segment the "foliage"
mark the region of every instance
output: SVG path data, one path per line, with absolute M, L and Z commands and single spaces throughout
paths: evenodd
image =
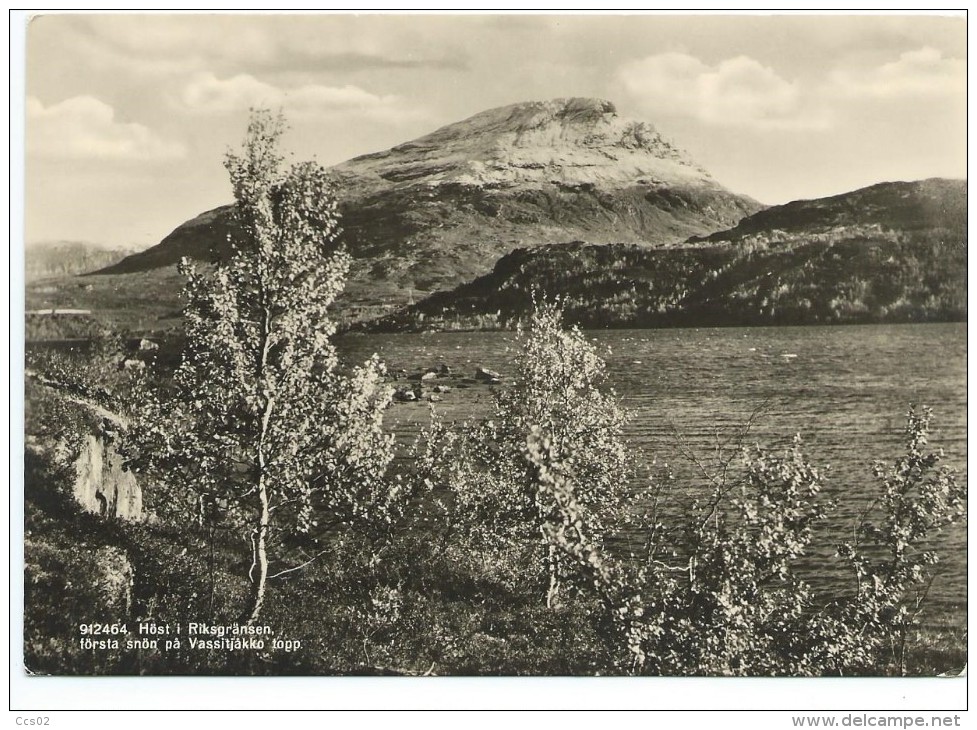
M 25 432 L 27 449 L 37 455 L 43 454 L 44 460 L 59 464 L 59 468 L 66 469 L 80 451 L 84 435 L 98 427 L 97 421 L 89 411 L 63 398 L 44 385 L 28 380 L 25 386 Z
M 535 428 L 527 440 L 527 458 L 535 470 L 538 500 L 548 506 L 547 514 L 548 520 L 543 523 L 542 532 L 547 541 L 551 555 L 555 555 L 572 568 L 577 577 L 585 583 L 597 600 L 602 612 L 591 614 L 588 618 L 610 636 L 612 641 L 623 641 L 632 656 L 631 669 L 643 666 L 646 658 L 642 640 L 647 627 L 644 618 L 644 608 L 640 606 L 641 596 L 634 593 L 634 586 L 628 579 L 627 572 L 610 560 L 588 535 L 586 517 L 576 497 L 577 485 L 575 478 L 560 462 L 558 453 L 550 439 L 539 428 Z
M 518 593 L 548 582 L 547 606 L 569 598 L 601 644 L 599 671 L 678 675 L 811 676 L 874 672 L 900 672 L 905 650 L 926 585 L 925 567 L 935 561 L 935 554 L 922 548 L 939 528 L 960 517 L 963 494 L 948 470 L 934 471 L 940 455 L 923 453 L 929 418 L 909 413 L 909 454 L 889 470 L 876 466 L 883 493 L 858 530 L 860 544 L 839 551 L 858 578 L 852 594 L 836 601 L 815 591 L 804 579 L 802 567 L 818 528 L 834 505 L 822 498 L 824 476 L 804 458 L 799 438 L 780 456 L 757 447 L 719 453 L 715 467 L 699 463 L 708 496 L 690 504 L 678 525 L 672 517 L 669 526 L 636 513 L 624 487 L 629 476 L 621 413 L 611 397 L 595 389 L 604 364 L 577 330 L 562 331 L 558 309 L 547 304 L 534 316 L 518 362 L 518 376 L 510 389 L 498 396 L 496 417 L 457 433 L 436 422 L 419 470 L 447 489 L 436 490 L 443 508 L 441 547 L 473 571 L 485 563 L 494 566 L 489 578 Z M 640 557 L 609 549 L 608 538 L 640 523 L 649 534 L 645 552 Z
M 241 153 L 228 153 L 226 163 L 235 196 L 237 221 L 230 259 L 201 274 L 186 259 L 180 266 L 187 277 L 185 318 L 186 346 L 171 387 L 144 411 L 141 436 L 146 466 L 174 485 L 175 496 L 192 495 L 198 521 L 217 520 L 243 526 L 252 547 L 251 579 L 252 597 L 243 617 L 253 622 L 260 613 L 268 578 L 296 569 L 328 551 L 327 531 L 385 522 L 389 491 L 384 475 L 392 454 L 390 438 L 381 431 L 382 412 L 390 400 L 382 382 L 383 366 L 374 358 L 348 376 L 341 373 L 330 337 L 335 329 L 328 310 L 343 286 L 350 259 L 338 242 L 338 210 L 324 169 L 310 162 L 285 167 L 277 145 L 285 127 L 282 118 L 259 110 L 253 114 Z
M 506 565 L 545 584 L 546 604 L 553 607 L 564 587 L 587 587 L 566 550 L 598 550 L 625 518 L 629 479 L 632 467 L 622 436 L 625 415 L 611 395 L 603 393 L 598 387 L 604 376 L 604 363 L 578 329 L 563 330 L 560 311 L 555 304 L 540 304 L 523 339 L 523 348 L 516 361 L 516 376 L 512 387 L 497 393 L 495 417 L 454 436 L 440 429 L 432 440 L 441 449 L 443 469 L 434 477 L 447 487 L 446 507 L 448 528 L 460 532 L 468 545 L 483 552 L 501 566 Z M 574 476 L 572 493 L 544 488 L 526 451 L 527 440 L 533 433 L 546 440 L 546 450 Z M 568 518 L 575 529 L 565 530 Z
M 931 411 L 925 408 L 918 412 L 910 407 L 906 427 L 906 454 L 889 466 L 877 461 L 872 469 L 879 483 L 879 495 L 865 512 L 855 530 L 855 540 L 840 546 L 839 552 L 856 577 L 853 599 L 840 605 L 830 625 L 858 633 L 848 639 L 849 651 L 847 661 L 857 671 L 871 671 L 881 665 L 885 656 L 896 674 L 905 674 L 907 643 L 912 632 L 919 627 L 918 616 L 940 557 L 931 544 L 937 532 L 965 515 L 966 488 L 949 468 L 940 465 L 942 451 L 928 451 Z
M 91 651 L 77 645 L 77 620 L 179 623 L 194 620 L 225 621 L 247 597 L 239 534 L 226 523 L 122 525 L 80 513 L 58 498 L 69 475 L 37 453 L 29 459 L 27 480 L 25 662 L 32 671 L 60 674 L 514 674 L 547 675 L 633 673 L 676 675 L 730 674 L 771 675 L 899 674 L 901 660 L 909 672 L 945 671 L 948 661 L 961 661 L 959 635 L 948 649 L 925 635 L 921 646 L 914 614 L 931 579 L 933 531 L 961 515 L 962 490 L 926 448 L 927 413 L 910 415 L 908 455 L 878 470 L 881 496 L 859 522 L 861 530 L 844 559 L 863 576 L 846 596 L 829 602 L 798 578 L 798 568 L 822 521 L 821 475 L 805 461 L 797 442 L 778 456 L 753 447 L 721 461 L 708 495 L 692 506 L 680 529 L 653 529 L 648 551 L 636 565 L 628 556 L 596 545 L 582 520 L 574 471 L 565 467 L 551 437 L 540 428 L 531 429 L 523 448 L 528 488 L 549 509 L 538 533 L 524 532 L 523 550 L 511 545 L 500 567 L 475 536 L 450 509 L 450 492 L 434 491 L 446 509 L 411 510 L 407 529 L 390 532 L 379 562 L 372 538 L 350 531 L 336 535 L 332 552 L 303 571 L 284 574 L 266 600 L 261 619 L 279 637 L 303 641 L 297 653 L 119 649 Z M 576 590 L 548 609 L 541 600 L 539 564 L 515 559 L 541 553 L 543 531 Z M 430 479 L 457 450 L 439 451 L 437 438 L 427 443 L 411 481 Z M 105 590 L 121 555 L 132 566 L 129 596 Z M 438 426 L 457 441 L 468 434 Z
M 130 415 L 137 406 L 137 394 L 143 391 L 147 375 L 146 364 L 155 362 L 155 351 L 137 351 L 121 334 L 103 333 L 80 346 L 68 349 L 42 348 L 31 350 L 26 354 L 25 370 L 29 378 L 42 387 L 68 398 L 102 408 L 122 416 Z M 55 423 L 51 418 L 47 423 Z
M 825 518 L 825 510 L 815 501 L 823 486 L 821 475 L 802 456 L 798 439 L 781 458 L 757 449 L 743 451 L 740 469 L 730 469 L 727 463 L 712 479 L 712 492 L 704 504 L 694 503 L 685 518 L 682 541 L 649 544 L 646 561 L 633 580 L 643 587 L 640 653 L 643 671 L 655 674 L 756 675 L 800 675 L 818 672 L 808 665 L 806 624 L 816 602 L 809 586 L 795 574 L 797 561 L 805 554 L 815 524 Z
M 877 673 L 905 674 L 907 645 L 932 577 L 926 570 L 938 560 L 935 551 L 926 547 L 938 530 L 963 516 L 963 491 L 949 470 L 936 468 L 941 454 L 925 452 L 930 415 L 909 410 L 907 455 L 888 468 L 877 462 L 874 469 L 881 483 L 880 494 L 855 529 L 860 541 L 838 548 L 856 578 L 853 592 L 838 601 L 819 595 L 797 574 L 818 523 L 824 520 L 831 505 L 819 503 L 823 476 L 803 458 L 798 438 L 781 458 L 757 448 L 744 451 L 739 470 L 726 463 L 711 477 L 713 492 L 705 504 L 694 503 L 685 520 L 684 540 L 670 539 L 667 531 L 655 530 L 643 564 L 624 579 L 614 576 L 607 593 L 616 623 L 627 628 L 627 646 L 637 670 L 653 674 L 680 675 L 810 676 Z M 628 589 L 642 597 L 637 602 Z
M 512 382 L 496 392 L 493 418 L 456 429 L 437 420 L 419 448 L 398 464 L 382 419 L 390 398 L 378 357 L 347 371 L 329 341 L 336 328 L 330 311 L 351 263 L 338 240 L 338 217 L 325 172 L 311 163 L 285 167 L 278 149 L 282 119 L 257 111 L 241 152 L 226 157 L 237 204 L 228 260 L 200 272 L 185 261 L 186 346 L 171 380 L 160 374 L 154 349 L 134 355 L 123 338 L 101 338 L 81 358 L 36 350 L 28 362 L 25 551 L 25 662 L 32 671 L 64 673 L 554 674 L 777 675 L 905 674 L 912 665 L 913 642 L 926 628 L 917 620 L 937 563 L 934 535 L 964 514 L 965 489 L 928 448 L 929 410 L 908 413 L 906 456 L 874 469 L 880 491 L 837 554 L 853 579 L 849 593 L 829 599 L 804 581 L 803 565 L 831 506 L 822 499 L 824 477 L 804 457 L 799 439 L 781 454 L 748 447 L 700 469 L 704 482 L 681 486 L 704 498 L 653 519 L 639 512 L 623 412 L 612 392 L 601 391 L 605 362 L 578 328 L 564 329 L 561 306 L 535 301 L 530 282 L 566 289 L 571 319 L 596 311 L 602 322 L 676 324 L 723 306 L 724 324 L 742 321 L 849 321 L 877 317 L 925 318 L 960 312 L 956 247 L 949 262 L 939 258 L 955 241 L 930 238 L 934 231 L 835 230 L 775 241 L 746 230 L 737 246 L 664 251 L 573 245 L 505 257 L 492 277 L 470 284 L 466 302 L 481 321 L 527 320 Z M 156 520 L 130 526 L 81 513 L 70 497 L 77 440 L 110 418 L 129 423 L 134 465 L 161 484 L 149 486 Z M 302 653 L 120 648 L 92 652 L 78 643 L 78 622 L 256 622 L 259 618 L 282 637 L 303 642 Z M 624 552 L 614 539 L 640 527 L 649 533 L 644 553 Z M 510 310 L 480 311 L 492 287 L 507 294 Z
M 40 349 L 28 352 L 26 357 L 25 408 L 25 486 L 33 491 L 33 499 L 45 503 L 61 514 L 74 497 L 75 464 L 89 436 L 94 434 L 113 441 L 136 405 L 134 394 L 141 391 L 145 375 L 144 370 L 124 368 L 123 363 L 131 356 L 122 337 L 101 337 L 79 350 Z

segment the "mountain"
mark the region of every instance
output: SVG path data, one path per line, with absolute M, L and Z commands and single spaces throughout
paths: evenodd
M 121 248 L 109 249 L 87 242 L 73 241 L 47 241 L 29 244 L 25 250 L 25 275 L 28 281 L 57 276 L 73 275 L 97 270 L 116 263 L 132 254 L 134 250 Z
M 732 229 L 691 238 L 689 243 L 719 243 L 730 242 L 740 244 L 773 238 L 780 240 L 826 233 L 842 228 L 850 231 L 857 227 L 868 231 L 878 229 L 900 230 L 907 233 L 940 230 L 959 231 L 965 228 L 967 213 L 966 181 L 938 178 L 911 182 L 884 182 L 844 194 L 813 200 L 800 200 L 768 208 L 743 219 Z
M 584 238 L 597 244 L 624 241 L 662 247 L 728 227 L 762 207 L 754 200 L 731 193 L 647 123 L 622 118 L 609 101 L 573 98 L 516 104 L 486 111 L 389 150 L 356 158 L 331 168 L 342 213 L 345 243 L 356 260 L 352 276 L 352 292 L 369 297 L 369 290 L 384 294 L 448 288 L 489 271 L 500 256 L 516 248 Z M 179 226 L 158 245 L 98 272 L 107 274 L 130 273 L 172 265 L 185 255 L 205 260 L 226 255 L 232 208 L 226 206 L 203 213 Z
M 942 321 L 966 319 L 967 285 L 966 181 L 933 179 L 916 182 L 883 183 L 842 195 L 810 201 L 798 201 L 756 212 L 729 230 L 687 240 L 682 246 L 656 250 L 627 244 L 596 246 L 581 243 L 514 251 L 500 259 L 491 273 L 448 292 L 441 292 L 374 325 L 379 329 L 498 327 L 509 325 L 529 313 L 534 293 L 561 297 L 569 321 L 590 327 L 636 327 Z

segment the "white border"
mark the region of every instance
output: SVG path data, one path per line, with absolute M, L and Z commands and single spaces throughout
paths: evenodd
M 9 382 L 10 388 L 9 456 L 11 505 L 10 524 L 10 705 L 18 717 L 54 716 L 53 724 L 77 723 L 129 729 L 143 718 L 124 712 L 89 714 L 55 713 L 51 710 L 247 710 L 528 709 L 682 710 L 695 712 L 662 716 L 665 726 L 711 724 L 735 727 L 793 727 L 790 716 L 830 711 L 840 721 L 848 712 L 876 714 L 917 711 L 924 717 L 964 710 L 967 705 L 967 679 L 759 679 L 479 678 L 123 678 L 73 678 L 27 677 L 21 660 L 23 648 L 23 239 L 24 67 L 27 18 L 40 11 L 12 10 L 10 14 L 10 271 L 18 274 L 10 280 Z M 173 716 L 169 721 L 193 726 L 214 724 L 218 717 L 194 714 Z M 236 727 L 267 726 L 268 717 L 253 714 L 228 718 Z M 975 473 L 972 444 L 968 441 L 968 472 Z M 286 714 L 278 721 L 302 723 L 309 719 Z M 425 723 L 447 721 L 450 715 L 425 716 Z M 752 711 L 742 714 L 707 712 L 712 709 Z M 917 11 L 925 15 L 944 11 Z

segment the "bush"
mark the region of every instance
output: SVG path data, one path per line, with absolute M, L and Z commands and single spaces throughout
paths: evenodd
M 958 483 L 954 471 L 939 465 L 944 453 L 927 450 L 932 410 L 909 408 L 905 430 L 907 451 L 890 466 L 877 461 L 872 470 L 879 483 L 878 496 L 866 510 L 855 530 L 856 540 L 839 546 L 839 553 L 854 574 L 855 590 L 851 598 L 835 607 L 834 615 L 826 618 L 827 631 L 838 633 L 837 643 L 843 646 L 847 660 L 828 665 L 840 671 L 906 674 L 907 650 L 911 635 L 919 626 L 918 617 L 935 574 L 933 568 L 940 560 L 932 544 L 937 532 L 965 515 L 966 486 Z
M 647 552 L 651 557 L 633 579 L 643 587 L 640 656 L 644 673 L 677 675 L 798 675 L 819 673 L 808 665 L 806 624 L 815 608 L 811 588 L 795 575 L 796 564 L 811 541 L 812 527 L 825 518 L 825 510 L 816 502 L 823 485 L 821 475 L 804 459 L 797 439 L 781 458 L 757 448 L 743 453 L 740 469 L 723 469 L 705 505 L 694 504 L 685 519 L 681 544 L 652 544 Z
M 906 673 L 907 646 L 933 575 L 928 569 L 939 559 L 930 546 L 936 532 L 962 516 L 964 492 L 949 469 L 937 467 L 942 454 L 926 451 L 930 412 L 910 409 L 907 421 L 907 454 L 888 467 L 876 462 L 874 472 L 880 483 L 879 494 L 855 528 L 860 541 L 840 546 L 837 554 L 854 573 L 854 589 L 838 601 L 817 595 L 797 574 L 797 566 L 811 542 L 814 527 L 826 517 L 830 504 L 819 504 L 822 477 L 802 456 L 799 439 L 779 458 L 757 448 L 745 452 L 739 471 L 725 471 L 705 506 L 695 505 L 686 518 L 683 544 L 652 543 L 647 551 L 650 558 L 624 581 L 644 597 L 640 604 L 619 597 L 613 607 L 632 632 L 629 648 L 638 670 L 652 674 L 685 675 L 805 676 Z
M 618 483 L 578 445 L 599 432 L 597 453 L 620 455 L 619 412 L 610 397 L 594 393 L 594 378 L 574 381 L 555 398 L 544 385 L 568 374 L 553 359 L 589 347 L 576 332 L 555 340 L 545 327 L 535 327 L 532 342 L 553 347 L 526 347 L 512 391 L 501 397 L 494 421 L 454 431 L 438 423 L 412 474 L 393 481 L 391 520 L 380 530 L 336 533 L 327 556 L 304 571 L 280 575 L 262 617 L 280 636 L 303 641 L 302 655 L 206 652 L 192 649 L 91 651 L 78 647 L 78 620 L 177 623 L 202 619 L 233 623 L 248 591 L 239 574 L 248 568 L 232 523 L 121 525 L 77 512 L 70 499 L 71 468 L 49 448 L 29 452 L 27 481 L 25 661 L 32 671 L 72 674 L 287 674 L 509 674 L 806 675 L 899 674 L 947 665 L 917 619 L 937 562 L 934 534 L 963 515 L 964 489 L 928 447 L 929 411 L 909 411 L 906 453 L 891 464 L 875 464 L 879 493 L 857 523 L 854 541 L 839 547 L 839 565 L 852 571 L 852 589 L 832 601 L 801 580 L 798 569 L 831 507 L 822 497 L 823 477 L 804 457 L 799 440 L 777 455 L 754 446 L 704 472 L 712 487 L 677 527 L 645 522 L 650 535 L 646 552 L 638 558 L 609 551 L 608 541 L 627 519 L 626 460 L 616 460 Z M 32 430 L 54 437 L 69 423 L 49 391 L 33 395 Z M 605 429 L 580 429 L 587 412 L 602 415 Z M 594 498 L 589 479 L 600 480 L 615 493 Z M 415 500 L 433 486 L 433 502 Z M 913 659 L 913 640 L 927 644 Z M 599 357 L 586 372 L 600 373 Z
M 543 592 L 547 606 L 554 607 L 569 588 L 589 590 L 590 578 L 581 573 L 574 551 L 603 551 L 605 538 L 619 530 L 627 516 L 628 490 L 632 468 L 622 433 L 625 416 L 612 395 L 604 394 L 598 387 L 604 377 L 604 363 L 578 329 L 563 330 L 559 308 L 549 303 L 540 305 L 523 339 L 523 349 L 516 362 L 516 376 L 512 387 L 497 393 L 495 417 L 453 434 L 438 426 L 429 438 L 439 457 L 428 457 L 435 479 L 445 486 L 446 526 L 486 560 L 498 565 L 511 585 L 528 578 Z M 545 439 L 547 458 L 574 475 L 569 493 L 538 478 L 538 466 L 526 451 L 531 436 L 541 444 Z

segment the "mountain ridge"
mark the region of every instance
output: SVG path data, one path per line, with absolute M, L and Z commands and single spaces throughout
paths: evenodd
M 741 243 L 759 230 L 776 231 L 787 237 L 794 230 L 810 233 L 813 225 L 823 232 L 837 226 L 886 226 L 908 230 L 966 225 L 966 180 L 935 177 L 912 181 L 883 181 L 851 191 L 818 198 L 796 200 L 768 207 L 742 219 L 735 227 L 703 236 L 692 236 L 686 243 Z M 900 197 L 905 205 L 893 204 Z
M 406 299 L 409 291 L 446 289 L 489 271 L 500 256 L 516 248 L 585 238 L 599 244 L 622 240 L 647 245 L 676 245 L 690 236 L 726 228 L 763 206 L 750 198 L 731 193 L 648 123 L 621 118 L 609 101 L 568 97 L 544 102 L 527 102 L 490 109 L 384 151 L 359 156 L 329 169 L 335 181 L 346 245 L 355 259 L 350 281 L 358 292 L 375 286 L 394 299 Z M 207 261 L 228 255 L 227 235 L 233 232 L 232 205 L 206 211 L 177 227 L 157 245 L 97 273 L 107 274 L 129 273 L 171 265 L 185 255 Z
M 441 292 L 372 325 L 380 330 L 505 328 L 528 316 L 535 296 L 560 297 L 569 321 L 587 327 L 638 327 L 958 321 L 967 317 L 966 274 L 967 268 L 966 181 L 935 178 L 915 182 L 886 182 L 827 198 L 794 202 L 757 212 L 729 230 L 687 240 L 684 245 L 661 250 L 624 244 L 593 246 L 581 241 L 551 247 L 514 250 L 499 260 L 492 272 L 450 291 Z

